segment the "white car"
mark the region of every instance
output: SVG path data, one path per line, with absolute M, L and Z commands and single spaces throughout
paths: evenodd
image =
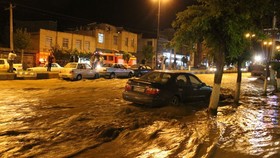
M 101 77 L 102 76 L 111 78 L 122 77 L 126 77 L 130 78 L 133 77 L 134 73 L 134 71 L 125 67 L 123 64 L 119 64 L 115 63 L 113 64 L 105 64 L 101 67 L 97 67 L 97 69 Z
M 27 68 L 27 71 L 40 72 L 46 72 L 47 70 L 47 68 L 48 64 L 43 65 L 45 66 L 31 67 L 33 68 Z M 57 63 L 52 63 L 51 68 L 51 72 L 60 72 L 60 70 L 64 67 L 62 67 Z
M 99 73 L 88 64 L 86 63 L 82 63 L 72 62 L 67 64 L 60 70 L 59 75 L 59 77 L 63 79 L 78 80 L 80 80 L 84 78 L 88 79 L 91 78 L 99 78 Z
M 5 71 L 6 73 L 9 68 L 9 64 L 7 59 L 0 58 L 0 71 Z M 20 64 L 14 63 L 13 66 L 13 70 L 15 71 L 22 70 L 22 64 Z

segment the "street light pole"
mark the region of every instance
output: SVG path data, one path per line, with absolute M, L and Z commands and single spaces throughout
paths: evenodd
M 161 0 L 158 0 L 158 7 L 157 22 L 157 43 L 155 55 L 155 69 L 158 69 L 158 59 L 159 45 L 159 40 L 160 26 L 160 18 L 161 4 Z

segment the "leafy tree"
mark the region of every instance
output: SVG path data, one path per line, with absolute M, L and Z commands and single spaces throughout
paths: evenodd
M 143 47 L 142 51 L 144 58 L 148 60 L 152 60 L 153 56 L 153 47 L 149 45 L 147 45 Z
M 26 49 L 28 47 L 31 40 L 31 36 L 30 33 L 27 32 L 26 29 L 16 29 L 16 30 L 14 34 L 14 45 L 16 50 L 20 50 L 21 52 L 21 63 L 23 64 L 24 49 Z
M 245 32 L 251 28 L 251 26 L 256 26 L 255 20 L 261 16 L 267 1 L 259 0 L 254 1 L 246 0 L 238 0 L 234 1 L 228 0 L 221 1 L 213 0 L 199 0 L 197 5 L 190 6 L 184 11 L 177 14 L 176 21 L 173 22 L 173 27 L 177 28 L 173 42 L 179 45 L 190 44 L 204 40 L 209 49 L 213 54 L 214 60 L 217 70 L 215 73 L 213 89 L 209 105 L 209 113 L 216 115 L 217 113 L 217 108 L 219 100 L 221 83 L 223 72 L 223 68 L 227 57 L 238 59 L 245 48 L 244 36 Z
M 130 59 L 133 55 L 131 53 L 127 52 L 123 52 L 123 58 L 126 62 L 127 63 L 128 63 Z

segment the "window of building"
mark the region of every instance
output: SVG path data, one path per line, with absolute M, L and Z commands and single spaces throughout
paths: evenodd
M 77 49 L 81 49 L 82 47 L 82 41 L 80 40 L 76 40 L 76 47 Z
M 153 42 L 151 41 L 147 41 L 147 46 L 152 46 Z
M 114 36 L 113 39 L 113 44 L 116 45 L 118 44 L 118 36 Z
M 134 47 L 134 39 L 132 39 L 131 42 L 131 47 Z
M 125 46 L 128 46 L 128 38 L 125 38 Z
M 52 37 L 48 36 L 46 36 L 45 41 L 45 46 L 47 47 L 51 47 L 52 45 Z
M 104 43 L 104 34 L 102 33 L 98 33 L 98 43 Z
M 84 48 L 86 50 L 90 50 L 90 42 L 89 41 L 85 41 Z
M 63 38 L 62 45 L 63 48 L 68 48 L 69 46 L 69 39 L 67 38 Z

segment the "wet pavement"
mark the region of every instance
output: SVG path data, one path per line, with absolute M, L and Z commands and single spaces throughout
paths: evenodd
M 270 87 L 268 96 L 263 96 L 263 81 L 255 78 L 251 78 L 248 74 L 244 74 L 243 78 L 241 99 L 239 107 L 233 107 L 231 96 L 219 104 L 217 117 L 212 117 L 207 114 L 207 106 L 203 103 L 192 103 L 176 107 L 169 106 L 153 108 L 138 106 L 122 100 L 121 94 L 127 79 L 116 79 L 110 80 L 102 79 L 71 82 L 57 79 L 26 81 L 1 81 L 0 110 L 0 157 L 91 157 L 95 158 L 106 157 L 133 157 L 144 158 L 148 157 L 193 158 L 207 157 L 220 158 L 240 158 L 263 157 L 272 158 L 280 157 L 280 146 L 279 99 L 278 94 L 271 93 L 272 87 Z M 228 74 L 223 77 L 222 91 L 226 96 L 230 96 L 234 87 L 235 74 Z M 204 74 L 198 76 L 209 85 L 213 83 L 213 76 Z

